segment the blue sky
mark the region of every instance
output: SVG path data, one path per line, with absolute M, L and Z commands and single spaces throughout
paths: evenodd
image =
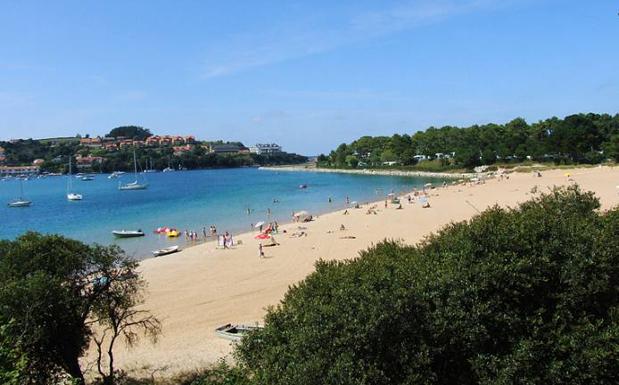
M 106 133 L 115 126 L 127 124 L 143 125 L 160 134 L 193 134 L 202 139 L 240 140 L 247 144 L 278 141 L 288 150 L 308 154 L 328 151 L 341 142 L 348 142 L 362 135 L 409 133 L 435 125 L 464 125 L 489 122 L 504 122 L 520 115 L 530 121 L 579 112 L 619 112 L 619 9 L 618 1 L 535 0 L 287 1 L 5 1 L 0 4 L 0 139 Z

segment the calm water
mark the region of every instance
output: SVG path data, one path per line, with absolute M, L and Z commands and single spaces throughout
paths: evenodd
M 149 255 L 152 250 L 174 244 L 186 245 L 184 239 L 169 240 L 151 232 L 156 228 L 165 226 L 202 232 L 202 227 L 214 224 L 219 231 L 242 232 L 250 230 L 251 224 L 263 220 L 268 222 L 267 209 L 271 209 L 271 219 L 281 223 L 288 222 L 293 211 L 307 210 L 316 215 L 344 207 L 346 196 L 361 202 L 379 199 L 392 190 L 400 191 L 435 181 L 430 178 L 420 178 L 298 172 L 280 172 L 245 168 L 239 169 L 205 170 L 145 174 L 150 187 L 146 190 L 122 191 L 117 190 L 118 179 L 108 179 L 106 175 L 97 175 L 93 181 L 73 180 L 74 191 L 84 195 L 84 201 L 70 202 L 66 200 L 67 177 L 52 177 L 24 181 L 24 196 L 34 202 L 30 208 L 10 208 L 5 204 L 19 195 L 19 181 L 15 180 L 0 182 L 0 238 L 11 239 L 28 230 L 50 233 L 58 233 L 87 242 L 119 245 L 128 253 L 139 259 Z M 141 229 L 147 233 L 145 237 L 129 239 L 115 239 L 110 232 L 115 229 Z M 134 178 L 130 174 L 119 178 L 126 183 Z M 308 189 L 299 189 L 299 184 L 308 184 Z M 249 216 L 247 208 L 253 209 Z M 280 203 L 272 203 L 275 198 Z M 330 196 L 333 202 L 327 203 Z

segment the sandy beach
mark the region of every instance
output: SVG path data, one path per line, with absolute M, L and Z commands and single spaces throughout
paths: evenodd
M 359 209 L 348 209 L 348 214 L 338 211 L 323 215 L 308 223 L 291 223 L 280 227 L 280 234 L 274 235 L 280 246 L 264 248 L 265 258 L 259 258 L 257 233 L 245 233 L 234 238 L 242 243 L 229 250 L 219 249 L 211 242 L 186 249 L 179 253 L 141 262 L 140 269 L 149 286 L 144 307 L 162 320 L 163 331 L 158 343 L 153 344 L 145 340 L 130 350 L 118 348 L 117 359 L 123 369 L 144 374 L 156 371 L 171 373 L 204 366 L 228 355 L 232 350 L 231 343 L 216 336 L 214 328 L 227 323 L 261 323 L 267 307 L 278 304 L 289 286 L 299 281 L 313 271 L 315 262 L 320 259 L 335 260 L 349 259 L 357 256 L 359 251 L 385 239 L 396 239 L 411 245 L 449 223 L 469 218 L 491 205 L 512 206 L 532 198 L 535 186 L 538 192 L 548 191 L 550 187 L 577 183 L 584 190 L 594 191 L 601 201 L 603 210 L 619 204 L 619 168 L 599 167 L 568 170 L 545 171 L 540 178 L 531 173 L 510 173 L 508 179 L 491 179 L 482 184 L 457 185 L 429 190 L 430 208 L 421 208 L 419 204 L 409 204 L 406 199 L 402 200 L 403 209 L 399 210 L 390 203 L 386 209 L 383 201 L 363 206 Z M 307 235 L 297 238 L 289 235 L 303 230 Z M 367 214 L 368 206 L 377 205 L 375 214 Z

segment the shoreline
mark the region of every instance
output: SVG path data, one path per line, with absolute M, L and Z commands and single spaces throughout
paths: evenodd
M 288 165 L 284 166 L 269 166 L 259 167 L 259 170 L 280 171 L 305 172 L 332 173 L 358 174 L 363 175 L 378 175 L 391 176 L 414 177 L 422 177 L 454 179 L 468 179 L 477 177 L 488 174 L 486 173 L 458 173 L 438 172 L 416 171 L 394 170 L 354 169 L 337 169 L 321 168 L 293 165 Z
M 397 240 L 407 244 L 414 244 L 451 223 L 466 220 L 494 204 L 504 207 L 514 206 L 534 197 L 533 189 L 546 193 L 551 186 L 577 184 L 584 190 L 595 191 L 605 210 L 619 203 L 616 184 L 610 181 L 619 179 L 619 168 L 595 168 L 545 171 L 542 178 L 534 177 L 532 173 L 515 173 L 505 178 L 492 178 L 478 184 L 460 184 L 429 190 L 431 208 L 423 209 L 417 204 L 409 204 L 403 198 L 401 211 L 390 204 L 385 209 L 382 199 L 363 205 L 361 209 L 348 209 L 349 215 L 343 215 L 345 208 L 320 215 L 314 221 L 307 223 L 288 223 L 280 225 L 280 234 L 274 235 L 280 246 L 265 248 L 266 258 L 258 258 L 256 230 L 234 236 L 241 243 L 229 250 L 218 249 L 213 241 L 198 244 L 171 255 L 141 261 L 139 269 L 148 285 L 143 308 L 149 310 L 163 321 L 163 333 L 157 345 L 142 341 L 131 350 L 118 349 L 117 358 L 121 368 L 136 373 L 157 369 L 162 370 L 162 376 L 168 376 L 183 371 L 204 367 L 230 355 L 233 344 L 216 336 L 213 329 L 226 323 L 261 324 L 267 308 L 278 304 L 291 285 L 298 283 L 314 270 L 317 260 L 347 260 L 358 257 L 359 252 L 385 239 Z M 376 205 L 376 214 L 368 215 L 365 210 Z M 289 236 L 303 230 L 308 236 L 298 237 Z M 345 231 L 339 230 L 341 225 L 345 225 Z

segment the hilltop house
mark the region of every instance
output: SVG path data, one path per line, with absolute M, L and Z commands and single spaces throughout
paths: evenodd
M 249 153 L 249 149 L 243 146 L 236 144 L 216 144 L 210 146 L 209 152 L 217 154 L 236 154 Z
M 195 141 L 195 137 L 190 135 L 188 136 L 177 136 L 179 135 L 173 136 L 169 135 L 161 136 L 157 135 L 153 135 L 145 139 L 144 144 L 147 146 L 154 146 L 177 145 L 182 145 L 193 144 Z
M 253 146 L 250 146 L 249 151 L 252 153 L 259 154 L 271 154 L 280 153 L 282 152 L 282 148 L 281 146 L 274 143 L 270 143 L 272 144 L 257 144 Z
M 80 141 L 80 145 L 87 147 L 94 148 L 98 148 L 102 146 L 102 140 L 99 136 L 94 138 L 81 138 Z

